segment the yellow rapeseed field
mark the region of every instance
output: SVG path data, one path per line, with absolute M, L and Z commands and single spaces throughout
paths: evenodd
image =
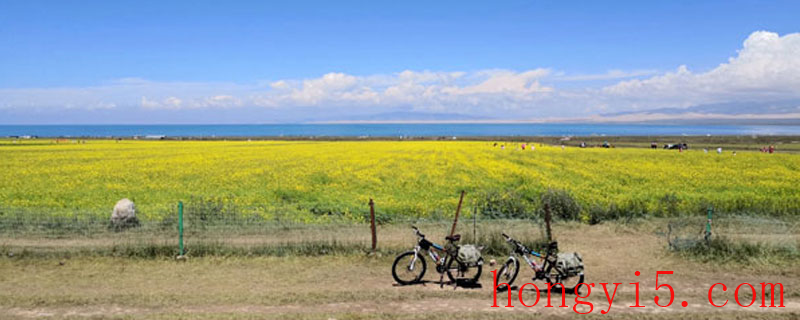
M 800 214 L 800 155 L 747 152 L 717 154 L 713 151 L 691 150 L 680 153 L 676 150 L 578 148 L 535 145 L 535 150 L 520 150 L 517 144 L 507 144 L 505 149 L 493 146 L 492 142 L 446 141 L 251 141 L 88 141 L 84 143 L 55 143 L 43 140 L 35 143 L 0 143 L 0 206 L 3 210 L 26 209 L 32 214 L 53 215 L 75 211 L 106 216 L 119 198 L 133 198 L 144 219 L 156 219 L 170 214 L 179 200 L 218 199 L 246 214 L 257 214 L 267 217 L 282 215 L 304 220 L 320 216 L 338 215 L 357 220 L 362 219 L 369 198 L 374 198 L 382 215 L 428 216 L 437 214 L 452 215 L 460 190 L 467 190 L 467 205 L 478 203 L 490 192 L 535 204 L 541 193 L 549 188 L 567 190 L 586 211 L 593 207 L 623 206 L 638 202 L 654 213 L 668 201 L 680 212 L 695 212 L 712 203 L 720 210 L 777 214 Z

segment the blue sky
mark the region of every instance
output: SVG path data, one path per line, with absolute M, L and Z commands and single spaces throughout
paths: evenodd
M 69 114 L 89 122 L 108 122 L 107 115 L 134 116 L 159 122 L 178 122 L 181 114 L 192 114 L 193 122 L 212 122 L 227 113 L 245 114 L 234 123 L 258 117 L 257 122 L 302 121 L 310 109 L 344 116 L 402 111 L 468 114 L 496 118 L 561 117 L 722 102 L 729 91 L 779 91 L 778 95 L 735 95 L 740 100 L 794 99 L 799 87 L 791 75 L 797 63 L 800 1 L 576 1 L 506 1 L 484 2 L 446 1 L 278 2 L 256 1 L 7 1 L 0 2 L 0 117 L 0 123 L 79 121 L 61 116 L 49 120 L 46 115 Z M 712 84 L 712 94 L 697 93 L 690 98 L 675 96 L 679 89 L 725 77 L 718 68 L 739 57 L 748 39 L 754 39 L 751 58 L 731 68 L 748 81 L 743 85 Z M 631 89 L 652 86 L 661 89 L 665 80 L 674 86 L 649 100 Z M 759 56 L 779 61 L 766 70 Z M 765 79 L 776 72 L 790 78 Z M 776 35 L 762 37 L 758 30 Z

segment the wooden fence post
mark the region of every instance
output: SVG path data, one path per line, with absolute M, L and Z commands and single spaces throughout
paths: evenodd
M 453 224 L 451 229 L 450 236 L 451 237 L 455 234 L 455 230 L 457 226 L 458 219 L 462 205 L 465 192 L 463 189 L 461 192 L 460 198 L 455 215 Z M 444 273 L 440 273 L 440 289 L 444 284 L 443 279 Z M 445 265 L 447 265 L 447 259 L 451 259 L 455 258 L 450 258 L 449 254 L 448 254 L 445 259 Z M 449 241 L 448 243 L 448 249 L 446 250 L 451 250 L 449 246 Z M 457 281 L 455 281 L 454 285 L 457 286 Z
M 450 235 L 451 236 L 455 234 L 455 230 L 457 225 L 459 215 L 462 205 L 463 200 L 465 193 L 466 192 L 462 190 L 460 198 L 452 227 Z
M 551 215 L 550 208 L 548 203 L 544 203 L 544 211 L 545 215 L 544 220 L 545 218 L 546 236 L 548 241 L 552 241 L 551 222 Z
M 476 244 L 477 243 L 476 228 L 476 218 L 478 210 L 476 205 L 474 208 L 473 206 L 473 212 L 472 216 L 473 220 L 473 240 Z

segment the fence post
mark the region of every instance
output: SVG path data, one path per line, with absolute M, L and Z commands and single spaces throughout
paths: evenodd
M 178 217 L 179 239 L 179 256 L 183 256 L 185 252 L 184 249 L 184 243 L 183 238 L 184 234 L 183 221 L 183 202 L 179 200 L 178 207 Z
M 710 244 L 712 233 L 712 223 L 713 207 L 709 206 L 707 213 L 707 222 L 706 226 L 704 239 L 705 239 L 707 245 L 711 245 Z
M 474 240 L 477 244 L 476 227 L 476 218 L 478 210 L 476 205 L 474 208 L 473 206 L 473 212 L 472 216 L 473 220 L 473 242 Z
M 546 236 L 548 241 L 552 241 L 551 224 L 551 214 L 550 210 L 549 205 L 550 204 L 546 203 L 544 205 L 544 211 L 545 215 L 544 220 L 545 218 Z
M 370 211 L 371 229 L 372 241 L 372 253 L 376 253 L 377 239 L 376 232 L 375 217 L 374 206 L 374 202 L 372 198 L 371 197 L 369 201 Z
M 455 230 L 457 225 L 459 215 L 462 205 L 463 200 L 465 193 L 464 189 L 461 192 L 460 198 L 455 215 L 454 221 L 451 229 L 450 236 L 452 236 L 455 234 Z

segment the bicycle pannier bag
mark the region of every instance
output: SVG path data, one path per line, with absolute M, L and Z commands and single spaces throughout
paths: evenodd
M 475 266 L 481 263 L 482 260 L 480 251 L 473 245 L 462 245 L 458 251 L 458 260 L 465 264 L 469 266 Z
M 574 276 L 578 275 L 583 272 L 584 266 L 582 258 L 578 252 L 574 252 L 572 253 L 559 253 L 556 265 L 557 268 L 569 276 Z

